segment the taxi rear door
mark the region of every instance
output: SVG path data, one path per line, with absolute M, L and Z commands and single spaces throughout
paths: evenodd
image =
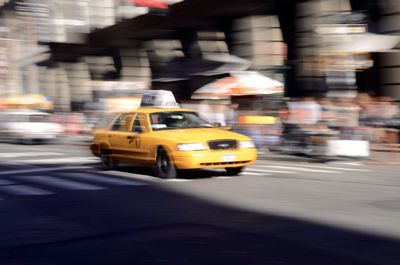
M 128 114 L 123 114 L 116 119 L 107 134 L 107 140 L 110 146 L 111 151 L 112 155 L 118 158 L 128 158 L 131 154 L 127 152 L 126 145 L 126 141 L 130 133 L 132 126 L 133 121 L 136 116 L 136 113 L 130 113 Z

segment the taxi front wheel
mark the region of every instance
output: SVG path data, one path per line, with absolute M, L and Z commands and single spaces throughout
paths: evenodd
M 155 165 L 154 166 L 154 172 L 156 176 L 157 177 L 167 179 L 171 179 L 176 177 L 177 176 L 177 172 L 175 167 L 172 161 L 167 152 L 164 148 L 159 148 L 157 152 L 157 156 Z
M 234 176 L 238 175 L 243 171 L 244 167 L 234 167 L 230 168 L 225 168 L 226 171 L 228 176 Z

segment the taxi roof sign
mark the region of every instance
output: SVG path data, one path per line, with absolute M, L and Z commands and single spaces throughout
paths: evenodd
M 141 107 L 145 107 L 164 108 L 178 108 L 180 107 L 178 103 L 176 101 L 174 96 L 172 92 L 167 90 L 145 90 L 147 91 L 143 91 L 143 93 L 141 103 Z

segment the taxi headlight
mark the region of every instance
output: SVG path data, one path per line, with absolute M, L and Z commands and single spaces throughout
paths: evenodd
M 241 141 L 240 144 L 240 148 L 255 148 L 255 145 L 253 141 Z
M 177 145 L 177 149 L 180 151 L 196 151 L 205 150 L 206 148 L 204 144 L 200 143 L 190 143 L 186 144 L 179 144 Z

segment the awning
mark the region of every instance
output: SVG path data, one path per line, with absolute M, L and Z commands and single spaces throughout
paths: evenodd
M 213 69 L 195 73 L 197 72 L 192 73 L 192 75 L 205 76 L 211 76 L 218 75 L 235 71 L 243 71 L 248 70 L 251 65 L 251 61 L 233 55 L 227 54 L 210 54 L 202 56 L 205 62 L 212 62 L 217 66 Z
M 365 33 L 361 33 L 359 34 L 354 34 L 340 35 L 336 37 L 339 39 L 343 39 L 343 43 L 338 43 L 327 45 L 323 48 L 323 52 L 334 53 L 361 53 L 382 52 L 389 51 L 397 46 L 400 41 L 400 36 L 386 35 L 381 34 Z
M 19 95 L 15 95 L 8 97 L 4 98 L 0 98 L 0 104 L 2 108 L 6 107 L 11 108 L 17 107 L 19 108 L 23 107 L 24 108 L 45 109 L 52 109 L 53 107 L 53 102 L 48 98 L 42 95 L 38 94 L 17 94 Z
M 152 8 L 168 9 L 168 2 L 167 4 L 166 0 L 124 0 L 124 2 L 132 3 L 138 6 L 142 6 Z
M 283 84 L 278 81 L 262 75 L 258 72 L 246 71 L 241 72 L 235 72 L 231 73 L 231 76 L 217 80 L 202 87 L 195 91 L 192 97 L 194 99 L 219 99 L 228 98 L 232 96 L 264 95 L 277 94 L 283 93 Z
M 178 58 L 159 68 L 152 69 L 153 73 L 153 77 L 152 81 L 161 82 L 169 82 L 189 79 L 195 76 L 213 76 L 225 74 L 235 71 L 240 71 L 247 70 L 250 65 L 249 61 L 233 55 L 227 54 L 210 54 L 195 58 Z

